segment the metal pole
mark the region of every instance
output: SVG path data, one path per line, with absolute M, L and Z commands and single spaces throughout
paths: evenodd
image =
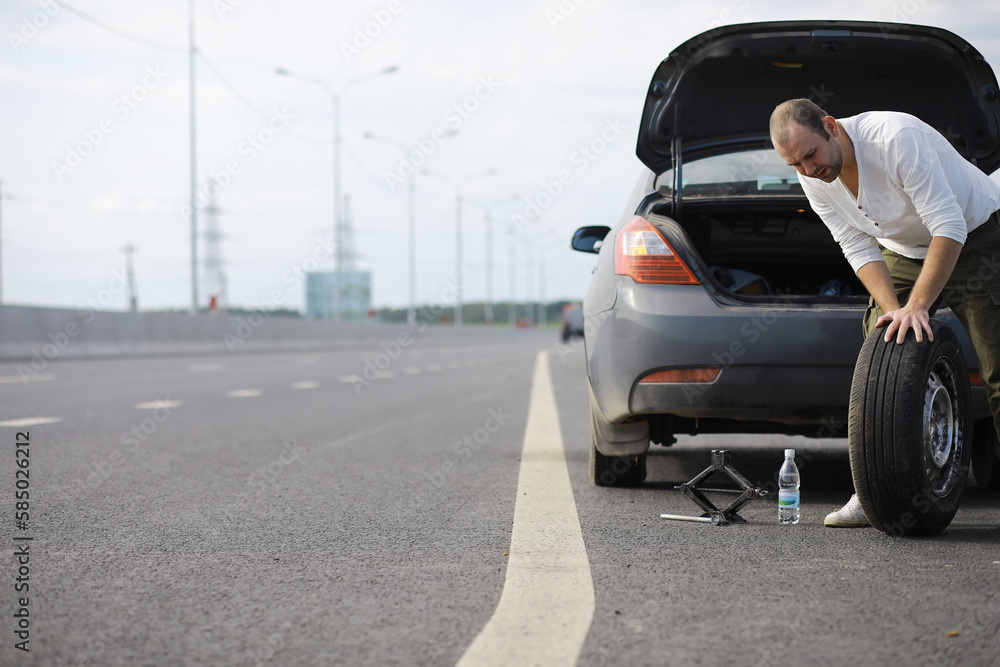
M 411 326 L 416 326 L 416 224 L 415 199 L 416 171 L 407 177 L 408 202 L 408 248 L 409 264 L 408 268 L 409 278 L 409 300 L 407 312 L 407 323 Z M 406 144 L 400 141 L 384 137 L 371 132 L 365 132 L 363 137 L 399 147 L 404 153 L 408 148 Z M 445 135 L 452 135 L 456 132 L 452 130 Z
M 189 0 L 189 93 L 190 111 L 189 115 L 190 133 L 190 210 L 191 282 L 192 314 L 196 314 L 198 310 L 197 242 L 197 212 L 196 191 L 197 187 L 196 148 L 196 109 L 195 86 L 195 68 L 196 60 L 194 10 L 194 0 Z
M 336 288 L 334 292 L 334 304 L 333 321 L 338 322 L 341 318 L 341 295 L 343 288 L 343 246 L 341 214 L 340 147 L 341 143 L 340 126 L 340 112 L 339 95 L 330 87 L 329 90 L 333 103 L 333 164 L 334 218 L 335 258 L 335 276 Z
M 508 310 L 509 325 L 516 328 L 516 234 L 515 229 L 511 226 L 510 233 L 510 274 L 509 278 L 510 286 L 510 292 Z
M 492 289 L 493 267 L 492 230 L 492 208 L 487 208 L 485 215 L 486 237 L 486 248 L 487 252 L 486 261 L 486 295 L 485 318 L 486 324 L 489 328 L 493 326 L 493 287 Z
M 546 271 L 544 242 L 539 248 L 539 293 L 538 318 L 539 326 L 543 328 L 547 326 L 547 308 L 545 290 L 546 285 L 545 276 Z
M 408 212 L 409 276 L 409 303 L 407 319 L 410 326 L 415 326 L 416 322 L 416 249 L 415 200 L 415 173 L 411 173 L 408 178 Z
M 456 198 L 456 290 L 455 323 L 456 328 L 461 328 L 463 325 L 463 315 L 462 311 L 463 299 L 462 262 L 462 222 L 461 218 L 462 212 L 462 203 L 461 184 L 457 181 L 455 182 Z
M 3 274 L 2 269 L 3 243 L 2 218 L 2 181 L 0 181 L 0 305 L 3 301 L 2 296 L 2 278 Z
M 525 247 L 525 298 L 526 302 L 525 307 L 527 327 L 533 327 L 534 313 L 534 306 L 532 300 L 531 269 L 532 271 L 531 254 L 531 247 Z

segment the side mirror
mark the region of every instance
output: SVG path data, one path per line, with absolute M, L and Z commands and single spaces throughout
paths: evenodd
M 602 247 L 604 239 L 610 231 L 610 228 L 606 226 L 586 226 L 578 229 L 574 234 L 571 243 L 573 249 L 581 252 L 598 253 Z

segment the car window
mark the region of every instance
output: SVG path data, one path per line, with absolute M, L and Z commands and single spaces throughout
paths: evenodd
M 717 155 L 685 163 L 681 172 L 683 177 L 682 196 L 688 198 L 725 196 L 780 195 L 804 196 L 795 169 L 784 162 L 773 149 L 763 149 Z M 673 189 L 673 169 L 666 171 L 657 178 L 656 187 L 660 193 L 669 194 Z

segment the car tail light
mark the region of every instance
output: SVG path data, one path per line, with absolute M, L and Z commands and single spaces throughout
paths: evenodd
M 970 372 L 969 377 L 970 385 L 974 387 L 979 387 L 984 386 L 980 373 Z
M 675 369 L 659 371 L 650 374 L 640 379 L 639 383 L 710 383 L 715 381 L 722 370 L 719 368 L 691 368 L 687 369 Z
M 679 284 L 701 284 L 698 279 L 651 222 L 641 217 L 636 217 L 617 233 L 615 251 L 615 274 L 620 275 L 628 275 L 638 283 Z

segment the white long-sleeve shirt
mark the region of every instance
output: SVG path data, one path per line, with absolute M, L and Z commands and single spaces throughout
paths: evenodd
M 943 236 L 964 244 L 968 233 L 986 221 L 1000 206 L 1000 186 L 959 154 L 939 132 L 914 116 L 898 112 L 868 112 L 838 120 L 853 143 L 859 174 L 858 195 L 856 199 L 839 178 L 831 183 L 799 174 L 799 180 L 813 209 L 830 229 L 855 272 L 870 261 L 883 261 L 877 244 L 910 258 L 923 259 L 933 236 Z

